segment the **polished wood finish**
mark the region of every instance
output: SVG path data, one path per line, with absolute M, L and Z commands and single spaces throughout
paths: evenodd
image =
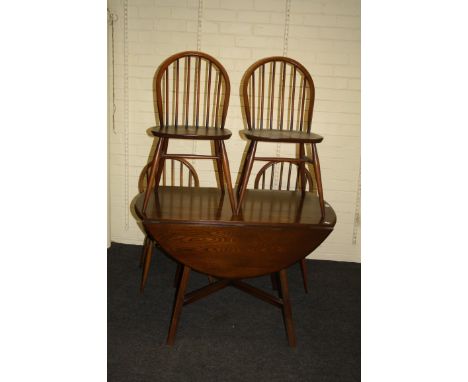
M 196 51 L 185 51 L 173 55 L 164 60 L 158 69 L 154 81 L 158 114 L 160 126 L 167 126 L 171 125 L 178 126 L 180 121 L 182 126 L 198 126 L 197 119 L 206 122 L 200 126 L 209 127 L 217 127 L 224 128 L 229 103 L 230 91 L 230 83 L 228 74 L 222 64 L 215 58 L 205 53 Z M 192 58 L 196 63 L 195 77 L 193 86 L 195 90 L 191 93 L 191 66 Z M 216 71 L 216 95 L 212 88 L 212 71 Z M 218 111 L 218 115 L 209 112 L 213 106 Z M 201 101 L 206 96 L 207 100 L 201 111 Z M 202 71 L 209 74 L 201 79 Z M 190 112 L 193 105 L 195 113 Z M 214 105 L 209 100 L 213 97 Z
M 191 186 L 199 187 L 199 178 L 193 166 L 186 159 L 171 159 L 169 162 L 165 161 L 162 168 L 160 182 L 163 186 L 170 185 L 177 185 L 180 187 L 184 186 L 193 187 Z M 153 251 L 153 246 L 158 246 L 158 243 L 146 234 L 144 241 L 143 250 L 140 262 L 140 267 L 142 267 L 142 277 L 140 285 L 140 291 L 142 294 L 147 282 Z M 151 167 L 152 163 L 148 163 L 143 169 L 138 182 L 138 186 L 140 193 L 145 192 L 149 187 Z M 179 264 L 176 272 L 174 284 L 177 285 L 181 273 L 180 264 Z
M 277 307 L 282 308 L 282 300 L 276 297 L 265 292 L 260 289 L 241 281 L 237 280 L 232 280 L 231 285 L 255 297 L 273 305 Z
M 299 173 L 298 164 L 294 161 L 284 160 L 280 162 L 276 161 L 271 161 L 265 164 L 258 172 L 255 178 L 254 185 L 254 189 L 286 190 L 297 191 L 299 186 L 298 181 L 300 177 L 297 174 Z M 313 190 L 313 182 L 312 177 L 309 171 L 305 170 L 304 176 L 305 176 L 304 184 L 305 190 L 312 192 Z M 280 178 L 277 187 L 274 187 L 274 171 L 275 166 L 280 166 Z M 293 177 L 294 171 L 296 174 L 295 181 Z
M 249 143 L 249 147 L 244 162 L 239 183 L 239 186 L 237 190 L 238 195 L 237 208 L 237 213 L 241 212 L 240 211 L 241 204 L 244 198 L 247 188 L 248 180 L 250 176 L 253 165 L 256 150 L 257 146 L 257 141 L 253 140 Z
M 303 194 L 299 191 L 258 190 L 250 189 L 246 190 L 245 203 L 242 215 L 233 215 L 229 205 L 229 196 L 223 193 L 217 188 L 191 187 L 193 188 L 160 186 L 156 193 L 152 193 L 146 212 L 142 212 L 144 193 L 137 195 L 135 201 L 135 212 L 144 224 L 150 224 L 159 225 L 171 223 L 186 223 L 215 225 L 224 224 L 231 226 L 238 226 L 255 225 L 277 227 L 304 227 L 322 229 L 332 229 L 336 222 L 336 216 L 332 208 L 326 202 L 325 219 L 321 217 L 319 198 L 313 193 L 308 192 Z
M 160 160 L 162 148 L 164 144 L 164 138 L 160 139 L 159 138 L 156 148 L 150 167 L 150 175 L 149 179 L 147 183 L 151 186 L 146 189 L 145 194 L 145 198 L 143 207 L 143 211 L 146 209 L 150 194 L 151 189 L 154 188 L 154 183 L 156 175 L 158 165 Z
M 282 269 L 279 273 L 280 285 L 280 292 L 283 303 L 282 308 L 283 315 L 289 344 L 292 348 L 296 346 L 296 339 L 294 330 L 294 326 L 292 316 L 292 310 L 290 301 L 289 296 L 289 292 L 287 280 L 286 270 Z
M 176 186 L 199 187 L 200 184 L 198 175 L 192 164 L 183 158 L 176 158 L 165 162 L 162 171 L 162 176 L 160 180 L 160 185 L 165 186 Z M 150 179 L 151 163 L 149 163 L 143 168 L 138 181 L 138 188 L 140 193 L 145 192 L 148 187 L 149 177 Z
M 251 149 L 253 142 L 272 142 L 297 144 L 299 148 L 299 156 L 301 179 L 304 175 L 305 163 L 311 163 L 314 167 L 314 173 L 318 187 L 317 191 L 320 197 L 321 211 L 325 213 L 320 169 L 316 147 L 324 138 L 319 135 L 311 132 L 312 115 L 315 97 L 315 87 L 311 76 L 304 66 L 291 58 L 276 56 L 262 59 L 256 62 L 248 68 L 243 77 L 241 85 L 241 93 L 246 117 L 247 129 L 241 132 L 250 142 L 249 147 L 242 170 L 238 187 L 237 213 L 241 212 L 243 200 L 254 160 L 264 160 L 255 156 L 255 150 Z M 313 153 L 311 158 L 306 156 L 306 145 L 311 145 Z M 298 99 L 296 103 L 296 87 Z M 255 88 L 261 89 L 256 93 Z M 275 68 L 279 67 L 278 74 Z M 280 162 L 282 158 L 275 159 Z M 302 187 L 305 181 L 303 178 Z
M 240 280 L 232 279 L 222 279 L 193 291 L 185 294 L 190 268 L 184 265 L 182 275 L 178 282 L 177 293 L 175 298 L 173 312 L 167 340 L 167 345 L 173 345 L 175 340 L 176 331 L 183 306 L 188 305 L 208 296 L 229 286 L 234 287 L 252 296 L 270 304 L 282 310 L 287 335 L 289 344 L 292 348 L 296 346 L 296 340 L 292 315 L 292 310 L 289 295 L 287 279 L 285 269 L 279 272 L 281 284 L 280 293 L 281 297 L 277 297 Z
M 241 225 L 232 225 L 220 226 L 207 223 L 199 224 L 162 223 L 155 227 L 148 223 L 147 228 L 152 235 L 156 235 L 158 242 L 164 250 L 175 257 L 179 261 L 202 273 L 209 274 L 219 278 L 246 278 L 259 276 L 277 272 L 279 268 L 286 268 L 301 260 L 321 244 L 331 231 L 320 230 L 310 237 L 310 229 L 291 226 L 266 228 L 257 226 L 249 227 L 249 239 L 245 239 L 246 235 L 245 227 Z M 255 249 L 256 258 L 251 258 L 253 249 Z M 238 269 L 239 264 L 245 264 L 244 268 Z
M 302 161 L 298 163 L 299 167 L 299 170 L 301 182 L 301 191 L 305 192 L 305 171 L 306 171 L 305 167 L 305 163 L 306 162 Z M 305 148 L 303 143 L 300 143 L 299 146 L 299 158 L 304 158 L 305 156 Z
M 220 173 L 219 180 L 226 183 L 226 188 L 230 196 L 229 200 L 233 211 L 237 210 L 236 199 L 234 195 L 231 183 L 231 174 L 225 170 L 229 167 L 226 150 L 223 150 L 223 141 L 231 137 L 231 132 L 224 128 L 229 104 L 230 92 L 230 83 L 228 74 L 219 61 L 206 53 L 194 51 L 186 51 L 171 56 L 162 62 L 156 74 L 154 82 L 156 105 L 159 121 L 159 126 L 151 128 L 151 133 L 159 139 L 152 163 L 150 183 L 155 185 L 147 189 L 143 206 L 143 212 L 145 212 L 151 192 L 159 187 L 158 179 L 161 172 L 161 167 L 166 159 L 174 158 L 215 159 L 217 168 Z M 168 154 L 167 150 L 169 139 L 206 140 L 215 142 L 215 155 L 173 154 Z M 224 190 L 224 183 L 219 186 Z
M 285 160 L 280 162 L 275 161 L 271 161 L 264 165 L 259 171 L 255 179 L 254 186 L 255 189 L 260 189 L 280 190 L 284 189 L 297 191 L 299 188 L 300 183 L 301 185 L 301 190 L 313 191 L 313 184 L 312 177 L 309 171 L 303 168 L 303 174 L 301 171 L 301 165 L 304 166 L 304 163 Z M 308 283 L 306 259 L 302 259 L 299 264 L 300 265 L 304 288 L 305 292 L 308 293 Z M 275 165 L 280 167 L 279 173 L 280 173 L 278 185 L 274 186 Z M 272 276 L 272 286 L 277 291 L 278 287 L 275 277 Z M 302 183 L 297 182 L 300 178 Z M 294 173 L 296 173 L 294 182 Z
M 228 286 L 232 286 L 281 309 L 283 314 L 289 345 L 295 347 L 296 343 L 286 272 L 288 267 L 304 258 L 324 241 L 332 231 L 336 221 L 336 216 L 332 208 L 326 203 L 325 215 L 322 216 L 319 199 L 314 193 L 308 192 L 280 190 L 246 190 L 242 215 L 233 214 L 229 204 L 229 196 L 216 188 L 204 188 L 168 187 L 160 186 L 156 192 L 152 193 L 145 213 L 143 213 L 144 194 L 138 195 L 135 201 L 135 213 L 141 218 L 146 231 L 155 238 L 164 250 L 184 266 L 182 274 L 178 281 L 178 286 L 167 343 L 173 344 L 182 307 L 207 296 Z M 243 279 L 279 273 L 279 297 L 271 295 L 242 281 Z M 190 270 L 212 275 L 218 279 L 213 283 L 189 293 L 185 293 Z
M 323 141 L 323 137 L 317 134 L 313 133 L 307 133 L 299 131 L 279 130 L 244 130 L 241 132 L 247 139 L 252 140 L 265 142 L 292 143 L 319 143 Z
M 321 175 L 320 165 L 317 148 L 315 144 L 313 144 L 312 147 L 313 158 L 314 164 L 314 170 L 317 183 L 318 194 L 320 199 L 320 204 L 322 212 L 323 215 L 324 213 L 325 206 L 324 203 L 323 190 L 322 186 Z
M 215 141 L 214 144 L 214 148 L 216 156 L 216 164 L 218 172 L 219 182 L 221 190 L 224 191 L 224 180 L 223 171 L 224 173 L 223 166 L 223 162 L 221 158 L 222 153 L 221 152 L 222 148 L 221 150 L 220 142 Z
M 148 246 L 153 244 L 151 239 L 146 235 L 144 241 L 143 246 L 143 250 L 140 257 L 140 265 L 139 263 L 140 268 L 142 268 L 147 254 L 148 248 Z
M 315 97 L 315 88 L 311 75 L 303 65 L 296 61 L 290 58 L 281 56 L 274 56 L 259 60 L 250 66 L 246 71 L 243 77 L 241 85 L 241 91 L 245 108 L 247 122 L 249 130 L 256 129 L 253 110 L 257 109 L 263 110 L 265 106 L 269 109 L 262 115 L 267 119 L 266 124 L 260 126 L 261 128 L 267 125 L 269 130 L 283 130 L 281 124 L 282 109 L 286 105 L 294 110 L 295 103 L 291 102 L 290 106 L 287 105 L 286 99 L 293 99 L 298 78 L 301 91 L 300 102 L 298 102 L 298 106 L 301 118 L 295 120 L 293 115 L 289 119 L 290 123 L 286 127 L 290 130 L 300 131 L 309 133 L 311 129 L 312 116 Z M 259 73 L 263 79 L 268 69 L 268 81 L 262 81 L 262 91 L 260 95 L 256 95 L 254 85 L 255 79 L 255 73 Z M 291 87 L 289 85 L 288 95 L 285 94 L 286 80 L 294 81 Z M 276 65 L 278 63 L 281 65 L 279 77 L 276 73 Z M 276 91 L 280 94 L 279 99 L 275 97 Z M 279 110 L 275 110 L 275 102 L 278 104 Z M 268 99 L 264 101 L 265 95 Z M 251 91 L 249 95 L 249 88 Z
M 147 280 L 151 262 L 153 251 L 154 246 L 153 243 L 149 243 L 149 244 L 146 249 L 146 251 L 144 255 L 144 262 L 143 266 L 142 277 L 140 287 L 140 292 L 143 293 Z
M 220 156 L 219 160 L 221 161 L 222 174 L 220 178 L 223 178 L 226 182 L 229 198 L 230 204 L 233 211 L 236 211 L 236 200 L 234 195 L 232 183 L 230 174 L 230 170 L 227 153 L 225 146 L 224 141 L 219 141 L 219 152 Z
M 187 287 L 190 271 L 190 267 L 184 266 L 178 287 L 174 304 L 173 310 L 170 327 L 167 339 L 167 344 L 172 345 L 174 344 L 177 327 L 179 321 L 182 308 L 184 301 L 185 291 Z
M 211 294 L 224 288 L 229 284 L 229 280 L 219 280 L 204 287 L 200 288 L 185 295 L 184 300 L 184 305 L 187 305 L 199 300 Z
M 181 134 L 186 139 L 209 140 L 225 140 L 230 138 L 232 134 L 230 130 L 226 129 L 222 129 L 213 127 L 201 128 L 197 126 L 166 126 L 162 127 L 152 127 L 151 132 L 155 137 L 170 138 L 181 138 Z

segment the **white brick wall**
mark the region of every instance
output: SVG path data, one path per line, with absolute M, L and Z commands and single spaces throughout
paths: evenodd
M 360 2 L 352 0 L 291 0 L 290 5 L 288 48 L 287 55 L 304 64 L 313 77 L 316 88 L 316 102 L 312 129 L 326 138 L 319 146 L 325 197 L 337 212 L 338 222 L 332 235 L 310 257 L 315 258 L 350 261 L 360 261 L 359 239 L 356 245 L 352 243 L 359 176 L 360 156 Z M 128 219 L 128 230 L 126 230 L 126 209 L 137 192 L 137 180 L 141 169 L 148 160 L 154 141 L 145 133 L 148 128 L 155 125 L 152 82 L 156 68 L 167 56 L 180 51 L 197 49 L 199 0 L 128 0 L 128 194 L 130 200 L 126 201 L 124 100 L 124 24 L 123 0 L 108 0 L 111 11 L 120 17 L 115 24 L 115 72 L 116 134 L 110 132 L 111 212 L 111 236 L 113 241 L 141 244 L 144 236 L 130 212 Z M 244 71 L 255 61 L 266 56 L 283 54 L 287 0 L 203 0 L 200 41 L 202 50 L 218 58 L 228 70 L 232 85 L 230 106 L 226 126 L 234 133 L 227 146 L 233 179 L 237 179 L 240 162 L 246 145 L 237 132 L 244 128 L 240 107 L 239 84 Z M 202 185 L 216 185 L 212 165 L 208 161 L 199 161 L 195 163 Z M 187 151 L 208 152 L 207 142 L 198 142 L 195 148 L 191 141 L 171 141 L 170 152 Z M 259 146 L 259 154 L 276 156 L 277 144 Z M 290 153 L 293 147 L 281 146 L 281 154 Z

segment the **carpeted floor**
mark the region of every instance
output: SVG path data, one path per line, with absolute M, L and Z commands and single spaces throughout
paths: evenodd
M 165 346 L 175 291 L 172 284 L 176 266 L 172 260 L 160 252 L 155 253 L 145 293 L 139 294 L 140 271 L 139 258 L 142 250 L 141 246 L 112 243 L 108 256 L 108 376 L 109 382 L 154 381 L 306 381 L 331 382 L 360 380 L 360 264 L 328 261 L 308 261 L 310 293 L 305 295 L 302 285 L 299 264 L 287 270 L 298 346 L 294 349 L 289 348 L 280 310 L 237 289 L 230 287 L 183 308 L 174 347 Z M 191 272 L 188 289 L 192 290 L 207 284 L 207 276 Z M 269 276 L 247 281 L 272 293 Z

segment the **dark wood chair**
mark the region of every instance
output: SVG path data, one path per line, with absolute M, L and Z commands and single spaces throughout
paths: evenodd
M 281 162 L 275 161 L 267 162 L 258 172 L 255 178 L 254 187 L 255 189 L 284 190 L 298 190 L 300 177 L 299 164 L 295 162 L 286 160 L 282 160 Z M 302 276 L 304 289 L 307 294 L 308 292 L 308 284 L 306 259 L 305 258 L 299 261 Z M 309 192 L 313 192 L 313 181 L 310 173 L 306 168 L 305 173 L 306 184 L 304 185 Z M 278 280 L 279 275 L 272 274 L 271 277 L 273 288 L 277 290 L 279 285 Z M 275 167 L 279 173 L 279 178 L 278 183 L 274 181 Z
M 231 137 L 231 132 L 224 128 L 229 104 L 230 90 L 230 83 L 228 75 L 221 63 L 213 57 L 205 53 L 193 51 L 187 51 L 173 55 L 165 60 L 160 66 L 155 77 L 154 84 L 159 125 L 151 129 L 152 134 L 159 138 L 152 162 L 149 183 L 158 187 L 162 169 L 162 164 L 165 159 L 206 159 L 215 160 L 218 172 L 220 186 L 223 191 L 225 182 L 232 210 L 236 212 L 236 202 L 232 186 L 229 164 L 224 141 Z M 169 139 L 202 140 L 212 141 L 214 148 L 214 155 L 179 154 L 167 154 Z M 146 190 L 143 208 L 144 213 L 146 210 L 152 186 Z
M 243 200 L 254 161 L 280 162 L 287 158 L 289 162 L 298 163 L 300 175 L 300 188 L 305 193 L 306 177 L 306 162 L 313 165 L 322 216 L 326 215 L 325 211 L 319 159 L 316 145 L 322 141 L 323 137 L 311 132 L 312 115 L 315 95 L 314 83 L 310 74 L 304 66 L 291 58 L 283 57 L 267 57 L 256 62 L 248 68 L 243 77 L 241 85 L 241 95 L 248 129 L 242 131 L 243 135 L 250 141 L 239 180 L 237 208 L 238 214 L 241 209 Z M 294 158 L 255 157 L 258 142 L 283 143 L 295 144 L 298 150 L 298 155 Z M 309 144 L 311 149 L 311 156 L 307 156 L 306 148 Z
M 190 163 L 187 160 L 180 158 L 165 161 L 164 163 L 160 180 L 160 184 L 165 186 L 168 185 L 183 187 L 199 187 L 199 179 L 196 171 Z M 159 244 L 146 234 L 144 241 L 143 250 L 140 260 L 140 267 L 142 267 L 142 277 L 140 287 L 140 292 L 143 293 L 147 280 L 153 253 L 153 247 Z M 151 163 L 148 163 L 143 169 L 139 179 L 138 186 L 140 194 L 144 192 L 149 188 L 150 171 L 151 169 Z M 176 286 L 179 280 L 181 274 L 182 266 L 178 263 L 177 269 L 174 281 L 174 285 Z

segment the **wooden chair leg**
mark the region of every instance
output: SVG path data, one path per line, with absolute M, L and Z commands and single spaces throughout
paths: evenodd
M 147 251 L 145 256 L 145 260 L 143 265 L 142 278 L 140 288 L 140 292 L 143 293 L 147 280 L 150 266 L 153 252 L 153 244 L 151 240 L 150 239 L 150 243 L 147 247 Z
M 140 267 L 141 269 L 145 261 L 148 248 L 148 245 L 150 245 L 151 241 L 148 236 L 145 236 L 142 253 L 141 252 L 139 268 Z
M 157 171 L 159 168 L 161 156 L 162 151 L 165 144 L 165 138 L 160 138 L 157 145 L 153 160 L 151 167 L 150 177 L 148 181 L 148 186 L 146 190 L 143 206 L 142 212 L 145 212 L 148 204 L 151 193 L 153 189 L 152 185 L 154 184 L 154 180 L 156 176 Z
M 301 191 L 305 193 L 306 188 L 306 184 L 305 167 L 305 162 L 301 161 L 299 164 L 299 170 L 301 185 Z M 299 159 L 303 160 L 305 156 L 305 148 L 303 143 L 299 143 Z
M 237 209 L 236 213 L 238 214 L 240 212 L 241 206 L 245 193 L 253 164 L 257 145 L 257 141 L 251 141 L 242 171 L 241 178 L 242 183 L 238 185 L 239 187 L 238 191 L 239 195 L 237 203 Z
M 239 179 L 238 187 L 237 190 L 237 194 L 239 194 L 242 186 L 244 183 L 247 170 L 249 163 L 249 158 L 250 158 L 252 154 L 252 150 L 254 149 L 254 144 L 253 146 L 254 141 L 250 141 L 244 161 L 242 166 L 241 175 Z
M 188 283 L 190 268 L 186 266 L 183 266 L 182 275 L 178 287 L 175 299 L 171 322 L 166 343 L 171 346 L 174 344 L 176 332 L 181 312 L 184 302 L 185 291 Z
M 157 172 L 155 178 L 154 188 L 157 189 L 159 186 L 162 173 L 164 168 L 165 160 L 164 156 L 167 154 L 168 145 L 169 143 L 169 139 L 165 138 L 161 149 L 161 156 L 159 165 L 157 167 Z
M 249 142 L 247 152 L 246 154 L 243 163 L 242 168 L 239 179 L 237 191 L 237 195 L 239 195 L 239 194 L 241 187 L 244 182 L 245 176 L 248 160 L 249 157 L 252 149 L 252 141 Z
M 216 163 L 218 172 L 220 187 L 223 192 L 224 190 L 224 184 L 223 167 L 223 163 L 221 157 L 221 150 L 220 146 L 219 141 L 214 141 L 215 153 L 215 154 L 218 158 L 216 159 Z
M 231 178 L 228 158 L 224 142 L 220 141 L 219 143 L 222 162 L 223 164 L 224 179 L 226 180 L 226 184 L 228 191 L 231 207 L 233 213 L 236 213 L 237 209 L 236 204 L 236 199 L 234 195 L 234 190 L 233 190 Z
M 307 268 L 307 264 L 306 259 L 302 259 L 300 262 L 300 264 L 302 276 L 305 293 L 308 293 L 308 287 Z
M 322 184 L 321 175 L 320 164 L 317 149 L 315 144 L 312 144 L 313 164 L 314 170 L 317 186 L 318 194 L 319 198 L 322 217 L 323 219 L 325 216 L 325 212 L 324 201 Z
M 288 284 L 287 279 L 286 270 L 284 269 L 279 272 L 279 274 L 281 291 L 281 295 L 283 303 L 282 309 L 284 321 L 286 329 L 288 340 L 290 347 L 296 347 L 296 339 L 294 330 L 294 326 L 292 317 L 292 313 L 291 304 L 289 298 Z

